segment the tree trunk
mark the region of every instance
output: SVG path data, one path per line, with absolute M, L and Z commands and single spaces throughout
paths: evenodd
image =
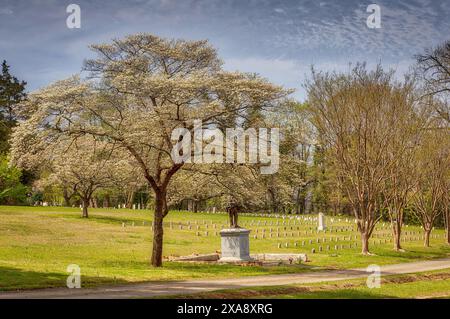
M 394 250 L 398 251 L 402 249 L 401 244 L 401 226 L 398 222 L 394 222 L 392 226 L 393 228 L 394 246 Z
M 425 237 L 424 242 L 424 246 L 426 247 L 430 247 L 430 240 L 431 228 L 429 229 L 425 229 L 424 236 Z
M 88 218 L 88 210 L 89 202 L 89 198 L 83 198 L 82 201 L 82 217 L 84 218 Z
M 163 219 L 167 211 L 166 197 L 165 192 L 159 191 L 155 193 L 155 206 L 153 226 L 153 244 L 151 260 L 151 265 L 155 267 L 162 267 L 163 239 Z
M 278 206 L 276 202 L 276 197 L 274 191 L 271 189 L 268 190 L 270 197 L 271 204 L 270 202 L 271 208 L 273 213 L 277 213 L 278 211 Z
M 447 244 L 449 244 L 450 246 L 450 209 L 447 208 L 445 212 L 446 226 L 446 238 Z
M 135 191 L 133 190 L 129 192 L 127 197 L 126 208 L 131 209 L 134 201 L 135 195 Z
M 394 236 L 394 250 L 398 251 L 402 250 L 401 243 L 401 234 L 399 233 L 395 233 Z
M 103 207 L 105 208 L 109 208 L 110 206 L 110 198 L 109 194 L 106 194 L 103 201 Z
M 446 231 L 446 241 L 449 246 L 450 244 L 450 228 L 447 224 Z
M 297 189 L 296 200 L 295 206 L 296 214 L 301 214 L 300 203 L 300 189 Z
M 70 207 L 70 200 L 71 196 L 69 196 L 66 186 L 65 188 L 64 186 L 63 190 L 64 206 L 69 207 Z
M 92 197 L 91 200 L 91 207 L 96 208 L 98 208 L 98 202 L 96 197 Z
M 369 253 L 369 237 L 367 233 L 365 232 L 361 232 L 361 233 L 362 251 L 361 251 L 363 255 L 368 255 Z

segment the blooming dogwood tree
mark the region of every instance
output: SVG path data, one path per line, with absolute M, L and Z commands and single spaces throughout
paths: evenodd
M 120 179 L 124 172 L 124 168 L 130 167 L 126 158 L 117 158 L 118 154 L 110 144 L 87 135 L 79 137 L 75 139 L 65 138 L 61 138 L 56 142 L 51 141 L 39 143 L 40 147 L 36 149 L 32 139 L 26 138 L 29 134 L 23 135 L 21 130 L 17 130 L 15 134 L 14 146 L 12 150 L 13 162 L 20 167 L 37 170 L 45 170 L 51 172 L 37 183 L 42 186 L 49 185 L 59 185 L 70 190 L 73 195 L 77 195 L 81 199 L 82 207 L 82 217 L 88 218 L 88 207 L 94 192 L 101 188 L 110 187 L 114 186 L 114 182 Z M 36 137 L 43 138 L 49 135 L 45 135 L 45 131 L 41 131 Z
M 171 133 L 177 128 L 193 129 L 195 120 L 201 120 L 203 127 L 236 127 L 257 110 L 261 111 L 277 106 L 289 92 L 256 75 L 237 72 L 225 72 L 215 50 L 205 41 L 191 41 L 166 39 L 148 34 L 136 34 L 104 44 L 91 46 L 97 57 L 85 63 L 85 70 L 89 72 L 89 79 L 85 80 L 75 77 L 61 81 L 30 95 L 23 108 L 28 118 L 16 131 L 14 145 L 20 149 L 23 140 L 27 140 L 28 151 L 33 153 L 51 140 L 57 144 L 61 136 L 72 141 L 84 135 L 92 136 L 121 150 L 134 160 L 155 196 L 153 247 L 151 261 L 152 266 L 162 266 L 163 238 L 163 219 L 168 213 L 167 193 L 169 184 L 173 177 L 185 164 L 172 161 L 171 152 L 177 140 L 172 140 Z

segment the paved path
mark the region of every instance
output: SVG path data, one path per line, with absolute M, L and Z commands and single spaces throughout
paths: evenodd
M 163 282 L 150 282 L 109 287 L 104 287 L 85 289 L 54 288 L 48 289 L 29 290 L 18 292 L 6 292 L 0 293 L 0 299 L 19 298 L 114 298 L 139 298 L 178 294 L 188 294 L 212 291 L 222 289 L 228 289 L 259 286 L 267 286 L 312 283 L 343 280 L 366 277 L 368 274 L 365 269 L 359 269 L 337 270 L 292 274 L 255 276 L 225 279 L 195 280 Z M 381 271 L 381 275 L 390 275 L 429 271 L 450 268 L 450 258 L 433 260 L 382 266 Z

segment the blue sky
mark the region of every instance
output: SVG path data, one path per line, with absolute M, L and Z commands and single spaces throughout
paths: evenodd
M 216 47 L 228 70 L 256 72 L 274 82 L 297 90 L 293 96 L 303 100 L 302 83 L 311 66 L 324 70 L 345 70 L 351 62 L 366 61 L 370 67 L 379 62 L 395 69 L 401 74 L 407 71 L 413 60 L 413 56 L 428 47 L 436 45 L 450 38 L 450 0 L 382 1 L 329 1 L 209 0 L 133 0 L 125 1 L 111 0 L 105 1 L 95 0 L 0 0 L 0 59 L 6 59 L 11 66 L 14 74 L 29 83 L 28 90 L 34 90 L 80 71 L 84 59 L 92 55 L 88 48 L 89 44 L 107 42 L 111 39 L 138 32 L 147 32 L 166 37 L 194 39 L 208 39 Z M 66 25 L 66 7 L 73 2 L 81 7 L 81 29 L 68 29 Z M 370 13 L 366 12 L 367 6 L 374 3 L 381 7 L 381 29 L 369 29 L 365 23 Z

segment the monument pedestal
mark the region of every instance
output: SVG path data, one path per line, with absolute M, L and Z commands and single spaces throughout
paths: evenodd
M 243 262 L 252 261 L 249 252 L 249 236 L 250 230 L 242 228 L 233 228 L 231 229 L 224 229 L 220 231 L 221 239 L 221 257 L 218 262 Z

